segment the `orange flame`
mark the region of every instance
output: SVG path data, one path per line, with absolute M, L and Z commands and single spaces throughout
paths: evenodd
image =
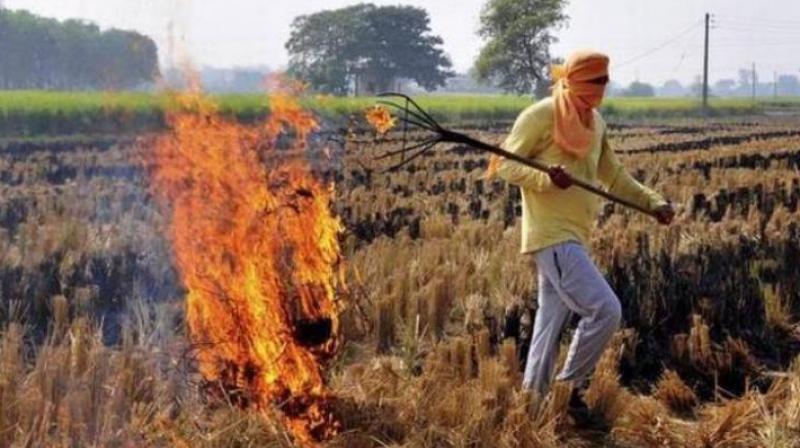
M 368 123 L 380 134 L 385 134 L 396 125 L 396 120 L 386 108 L 382 106 L 374 106 L 365 111 L 365 116 Z
M 187 292 L 186 313 L 189 336 L 198 349 L 199 370 L 207 382 L 219 384 L 237 403 L 263 411 L 277 406 L 285 417 L 286 424 L 300 444 L 311 445 L 334 435 L 340 427 L 330 410 L 330 399 L 323 373 L 323 365 L 336 353 L 340 306 L 335 293 L 340 284 L 339 220 L 332 215 L 329 207 L 333 190 L 314 178 L 305 161 L 276 148 L 288 139 L 293 149 L 303 148 L 307 136 L 318 127 L 316 120 L 290 94 L 278 93 L 270 98 L 271 113 L 264 126 L 248 127 L 220 117 L 215 106 L 200 94 L 180 94 L 181 111 L 169 116 L 171 131 L 158 139 L 152 159 L 152 185 L 171 211 L 170 232 L 176 259 Z

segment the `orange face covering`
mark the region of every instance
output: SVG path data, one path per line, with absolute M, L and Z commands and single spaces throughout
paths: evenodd
M 591 80 L 608 76 L 608 69 L 609 59 L 605 54 L 589 51 L 579 51 L 569 56 L 565 65 L 555 65 L 552 72 L 554 83 L 553 94 L 555 110 L 554 119 L 554 141 L 566 152 L 582 158 L 588 154 L 594 134 L 594 128 L 593 109 L 599 106 L 602 101 L 606 85 L 587 82 Z

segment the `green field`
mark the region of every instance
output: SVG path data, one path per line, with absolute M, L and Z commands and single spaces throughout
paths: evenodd
M 170 96 L 165 94 L 135 93 L 15 91 L 0 91 L 0 138 L 17 138 L 81 134 L 86 135 L 135 133 L 160 130 L 164 125 L 164 113 L 170 106 Z M 531 102 L 531 98 L 518 96 L 466 95 L 423 95 L 418 97 L 419 102 L 441 120 L 452 123 L 505 122 L 511 120 Z M 689 98 L 609 98 L 604 102 L 603 111 L 609 118 L 647 118 L 697 116 L 701 114 L 698 100 Z M 361 111 L 376 102 L 374 97 L 349 98 L 316 96 L 304 99 L 304 104 L 326 118 L 336 120 Z M 268 113 L 269 103 L 266 95 L 248 94 L 244 95 L 219 95 L 215 97 L 224 113 L 243 121 L 252 121 Z M 764 107 L 800 107 L 800 98 L 780 98 L 754 102 L 748 99 L 712 99 L 710 114 L 715 116 L 759 113 Z

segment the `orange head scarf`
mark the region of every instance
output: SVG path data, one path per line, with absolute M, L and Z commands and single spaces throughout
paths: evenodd
M 553 93 L 555 110 L 554 115 L 554 141 L 563 151 L 582 158 L 588 154 L 594 134 L 594 128 L 593 109 L 599 106 L 602 101 L 606 85 L 588 82 L 594 79 L 608 76 L 609 58 L 604 54 L 592 51 L 579 51 L 570 55 L 564 65 L 553 65 L 552 75 L 554 80 Z

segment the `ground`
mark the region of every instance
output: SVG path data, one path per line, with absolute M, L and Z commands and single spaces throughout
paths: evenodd
M 445 147 L 395 173 L 383 173 L 374 157 L 398 146 L 399 132 L 377 144 L 369 133 L 357 134 L 329 160 L 314 156 L 316 172 L 337 188 L 333 207 L 346 226 L 341 238 L 347 287 L 338 292 L 344 304 L 340 354 L 326 370 L 343 433 L 327 443 L 333 446 L 762 446 L 796 446 L 800 435 L 800 365 L 792 364 L 800 348 L 795 318 L 800 313 L 798 214 L 800 195 L 800 118 L 755 116 L 733 118 L 648 120 L 611 123 L 611 142 L 632 174 L 676 202 L 679 214 L 673 227 L 658 227 L 652 219 L 609 205 L 600 216 L 590 249 L 623 303 L 624 328 L 605 355 L 586 398 L 594 412 L 609 423 L 609 432 L 577 431 L 565 411 L 569 390 L 559 386 L 544 402 L 519 390 L 520 369 L 531 326 L 536 291 L 535 266 L 518 253 L 520 204 L 517 188 L 483 178 L 488 157 L 469 148 Z M 291 440 L 276 419 L 277 409 L 254 414 L 209 391 L 197 374 L 181 318 L 184 292 L 164 229 L 167 219 L 152 197 L 141 156 L 153 145 L 153 136 L 119 137 L 7 140 L 0 147 L 0 323 L 0 445 L 287 446 Z M 490 143 L 501 142 L 509 122 L 487 128 L 471 126 L 463 130 Z

